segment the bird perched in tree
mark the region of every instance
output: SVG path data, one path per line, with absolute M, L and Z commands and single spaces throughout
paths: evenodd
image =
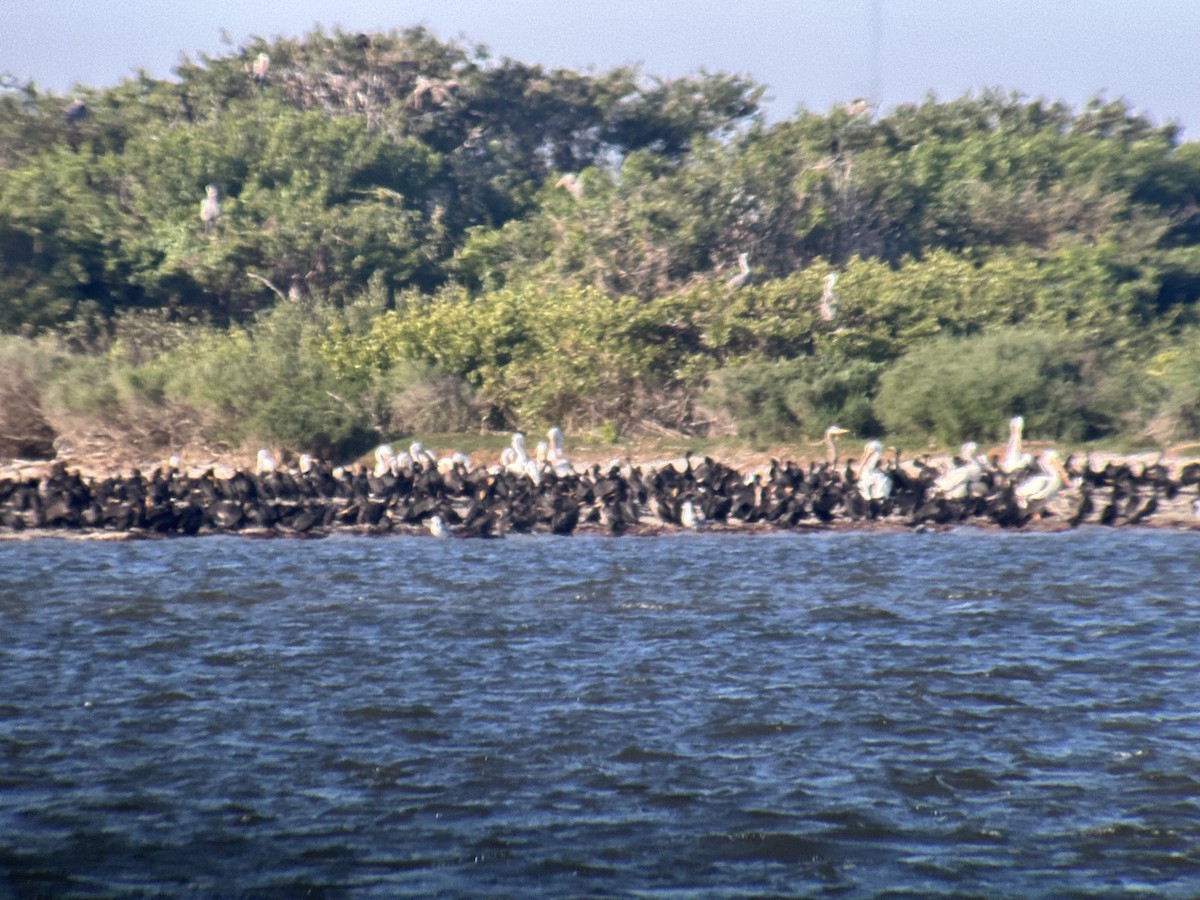
M 270 66 L 270 56 L 266 53 L 261 51 L 256 58 L 251 68 L 251 76 L 253 80 L 257 85 L 261 86 L 265 84 Z
M 200 216 L 206 231 L 211 230 L 222 213 L 218 199 L 218 188 L 212 184 L 206 186 L 206 196 L 201 205 Z
M 836 315 L 839 298 L 833 289 L 837 278 L 837 274 L 831 273 L 824 280 L 824 288 L 821 300 L 821 316 L 824 321 L 832 321 Z
M 751 270 L 748 261 L 748 253 L 744 252 L 739 255 L 738 260 L 739 272 L 730 277 L 726 282 L 727 288 L 736 289 L 742 287 L 750 280 L 751 274 Z
M 69 124 L 76 124 L 84 120 L 88 116 L 89 111 L 85 101 L 80 98 L 76 98 L 63 114 L 64 120 Z

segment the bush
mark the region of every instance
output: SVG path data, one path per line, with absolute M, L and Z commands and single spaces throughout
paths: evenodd
M 754 441 L 776 441 L 792 439 L 802 435 L 815 436 L 831 424 L 838 424 L 859 435 L 872 436 L 879 434 L 879 424 L 873 413 L 871 400 L 881 367 L 866 361 L 848 361 L 838 355 L 825 358 L 808 358 L 767 362 L 752 362 L 719 370 L 711 376 L 703 401 L 709 407 L 732 418 L 738 435 Z
M 975 337 L 936 339 L 906 354 L 882 376 L 874 409 L 889 433 L 915 437 L 931 436 L 948 445 L 970 438 L 981 442 L 1004 439 L 1011 416 L 1023 415 L 1029 436 L 1068 441 L 1090 440 L 1115 433 L 1132 400 L 1121 388 L 1120 379 L 1105 370 L 1102 358 L 1076 338 L 1020 329 L 1005 329 Z
M 49 459 L 55 456 L 54 442 L 56 434 L 44 415 L 40 385 L 45 382 L 45 367 L 32 342 L 22 339 L 10 339 L 0 345 L 0 457 Z

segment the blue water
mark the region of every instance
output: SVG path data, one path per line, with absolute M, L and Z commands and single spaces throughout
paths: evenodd
M 494 541 L 337 537 L 316 541 L 223 538 L 102 543 L 47 539 L 0 543 L 0 896 L 521 896 L 716 897 L 773 894 L 1043 896 L 1200 894 L 1200 534 L 1086 529 L 1064 534 L 991 533 L 519 538 Z

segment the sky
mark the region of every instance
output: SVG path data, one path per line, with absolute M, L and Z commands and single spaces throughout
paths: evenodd
M 110 86 L 142 69 L 165 78 L 183 54 L 230 52 L 251 37 L 300 36 L 318 25 L 360 32 L 423 25 L 442 40 L 487 45 L 495 56 L 585 71 L 639 63 L 646 74 L 667 79 L 705 71 L 744 74 L 767 87 L 765 110 L 771 122 L 789 118 L 801 107 L 817 112 L 857 98 L 869 99 L 882 111 L 932 95 L 944 101 L 990 88 L 1065 102 L 1076 110 L 1093 97 L 1124 100 L 1157 123 L 1176 122 L 1188 139 L 1200 139 L 1200 0 L 724 0 L 341 0 L 158 0 L 1 0 L 0 72 L 64 94 L 76 84 Z M 223 44 L 223 30 L 235 42 Z

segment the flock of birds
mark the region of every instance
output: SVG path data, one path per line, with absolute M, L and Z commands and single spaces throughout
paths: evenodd
M 399 454 L 388 444 L 378 447 L 371 462 L 340 468 L 304 455 L 292 465 L 280 465 L 270 451 L 262 450 L 253 469 L 230 470 L 215 466 L 184 471 L 175 459 L 146 475 L 139 471 L 95 480 L 56 462 L 44 476 L 0 478 L 0 533 L 37 529 L 109 531 L 148 534 L 242 533 L 316 535 L 346 529 L 369 533 L 427 533 L 437 536 L 495 537 L 511 533 L 651 533 L 671 529 L 793 529 L 883 523 L 923 530 L 963 523 L 1018 528 L 1043 519 L 1062 527 L 1084 524 L 1135 525 L 1177 508 L 1175 523 L 1191 524 L 1200 513 L 1200 462 L 1179 466 L 1174 475 L 1159 461 L 1135 465 L 1112 462 L 1096 469 L 1088 457 L 1078 466 L 1047 449 L 1034 458 L 1022 445 L 1022 419 L 1013 418 L 1005 451 L 985 457 L 973 443 L 964 444 L 955 460 L 940 467 L 921 457 L 901 464 L 898 451 L 887 458 L 877 441 L 867 442 L 858 461 L 839 462 L 839 440 L 848 432 L 834 425 L 825 433 L 826 457 L 806 464 L 773 461 L 768 469 L 744 474 L 711 458 L 692 455 L 654 468 L 618 463 L 576 468 L 567 457 L 561 429 L 553 428 L 530 455 L 523 434 L 516 434 L 494 464 L 474 466 L 464 453 L 439 457 L 417 442 Z

